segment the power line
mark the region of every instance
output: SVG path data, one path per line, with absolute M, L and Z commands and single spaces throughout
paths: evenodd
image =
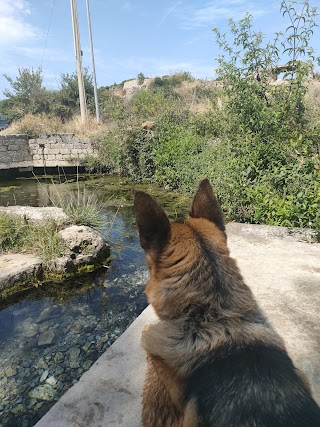
M 42 57 L 41 64 L 40 68 L 42 68 L 45 54 L 47 45 L 48 37 L 51 25 L 53 13 L 54 8 L 55 4 L 55 0 L 53 0 L 52 3 L 51 11 L 50 15 L 48 28 L 46 36 L 44 48 Z

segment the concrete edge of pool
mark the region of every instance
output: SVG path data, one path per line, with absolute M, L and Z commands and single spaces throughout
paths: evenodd
M 319 310 L 320 302 L 320 245 L 297 241 L 297 236 L 293 237 L 291 231 L 282 227 L 273 227 L 244 224 L 231 223 L 227 225 L 228 241 L 231 254 L 236 259 L 246 283 L 252 290 L 260 306 L 266 313 L 275 330 L 283 337 L 289 354 L 296 366 L 304 372 L 310 383 L 315 398 L 320 405 L 320 361 L 319 357 L 320 339 L 320 314 Z M 140 345 L 141 334 L 145 325 L 156 320 L 156 315 L 150 305 L 141 314 L 115 342 L 92 366 L 69 391 L 64 394 L 60 399 L 36 425 L 36 427 L 107 427 L 111 426 L 140 427 L 141 395 L 146 364 L 144 352 Z
M 151 306 L 148 306 L 141 314 L 115 342 L 92 366 L 80 379 L 78 383 L 66 392 L 60 399 L 44 416 L 35 426 L 40 427 L 58 427 L 75 426 L 79 427 L 98 426 L 122 426 L 139 427 L 141 423 L 140 414 L 140 401 L 145 369 L 145 355 L 140 345 L 140 337 L 145 325 L 156 320 L 156 316 Z

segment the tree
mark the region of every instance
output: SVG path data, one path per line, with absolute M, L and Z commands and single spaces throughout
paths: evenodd
M 65 122 L 80 111 L 78 80 L 76 72 L 71 74 L 65 73 L 61 73 L 61 89 L 55 93 L 55 100 L 52 107 L 52 113 L 57 116 L 59 116 Z M 88 111 L 94 113 L 95 109 L 94 98 L 94 91 L 92 77 L 87 68 L 85 68 L 83 74 L 86 98 Z
M 15 120 L 20 118 L 29 113 L 35 114 L 42 112 L 48 112 L 49 106 L 49 101 L 47 103 L 46 90 L 42 85 L 43 81 L 42 70 L 40 66 L 36 71 L 32 68 L 18 68 L 18 76 L 14 79 L 5 74 L 4 75 L 5 78 L 11 86 L 11 90 L 5 89 L 3 92 L 7 99 L 3 100 L 2 105 L 2 112 L 7 116 L 9 120 Z
M 305 124 L 305 114 L 304 97 L 307 89 L 304 81 L 310 73 L 310 64 L 314 60 L 313 49 L 308 47 L 314 25 L 315 27 L 316 8 L 309 7 L 308 1 L 282 1 L 281 8 L 283 15 L 289 17 L 289 25 L 285 34 L 277 33 L 273 41 L 265 44 L 263 34 L 254 30 L 252 23 L 252 17 L 248 14 L 237 23 L 230 18 L 229 25 L 233 40 L 231 44 L 225 34 L 220 33 L 219 28 L 214 28 L 218 46 L 226 53 L 218 58 L 219 66 L 217 70 L 218 77 L 223 81 L 225 93 L 228 99 L 227 110 L 231 115 L 232 121 L 238 129 L 245 133 L 264 134 L 270 135 L 278 131 L 288 131 Z M 284 73 L 285 84 L 276 86 L 270 84 L 273 71 L 279 68 L 278 63 L 282 56 L 288 58 Z
M 137 76 L 138 84 L 141 85 L 144 83 L 145 77 L 143 73 L 141 71 Z

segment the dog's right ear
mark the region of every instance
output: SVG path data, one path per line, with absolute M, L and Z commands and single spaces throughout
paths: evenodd
M 134 207 L 136 216 L 136 220 L 139 231 L 140 241 L 142 248 L 146 250 L 150 249 L 161 250 L 169 239 L 170 235 L 170 225 L 169 220 L 162 208 L 157 204 L 151 196 L 141 191 L 135 192 L 134 203 Z
M 200 184 L 194 198 L 191 211 L 190 216 L 194 218 L 204 218 L 214 223 L 221 231 L 225 232 L 225 228 L 224 224 L 223 213 L 220 205 L 217 199 L 213 193 L 212 188 L 210 184 L 208 179 L 204 179 Z

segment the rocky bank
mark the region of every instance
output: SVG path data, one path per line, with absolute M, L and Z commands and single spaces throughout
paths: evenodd
M 109 246 L 99 232 L 91 227 L 80 225 L 64 225 L 58 233 L 58 237 L 63 241 L 66 247 L 65 253 L 62 257 L 58 257 L 48 262 L 44 262 L 37 256 L 33 254 L 17 253 L 0 254 L 0 298 L 7 296 L 34 286 L 38 286 L 44 283 L 51 282 L 59 282 L 77 275 L 91 272 L 100 267 L 104 264 L 110 255 L 110 250 Z M 41 228 L 41 223 L 49 218 L 61 221 L 65 221 L 66 217 L 62 209 L 58 208 L 45 208 L 27 207 L 15 206 L 17 207 L 0 208 L 0 212 L 5 212 L 14 215 L 21 215 L 25 217 L 29 220 L 36 221 Z

